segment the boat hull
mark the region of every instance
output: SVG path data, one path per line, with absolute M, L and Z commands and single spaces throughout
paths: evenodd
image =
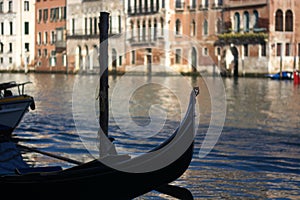
M 96 160 L 73 169 L 57 173 L 42 174 L 42 176 L 38 173 L 27 174 L 21 177 L 19 176 L 8 176 L 0 178 L 0 184 L 1 190 L 8 194 L 13 198 L 19 198 L 42 199 L 46 197 L 50 199 L 64 198 L 69 199 L 91 199 L 99 196 L 100 199 L 131 199 L 135 198 L 169 183 L 179 178 L 187 169 L 191 161 L 193 153 L 193 145 L 192 144 L 183 155 L 174 162 L 162 169 L 151 172 L 141 173 L 130 173 L 116 170 L 108 167 Z M 16 187 L 18 192 L 15 192 Z
M 0 100 L 0 136 L 2 136 L 9 137 L 14 130 L 19 124 L 25 114 L 33 103 L 33 98 L 29 96 L 17 96 L 15 97 L 10 97 L 3 99 Z

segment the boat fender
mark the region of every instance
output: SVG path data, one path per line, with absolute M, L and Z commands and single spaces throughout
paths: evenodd
M 31 97 L 32 101 L 30 105 L 31 110 L 35 110 L 35 102 L 33 97 Z

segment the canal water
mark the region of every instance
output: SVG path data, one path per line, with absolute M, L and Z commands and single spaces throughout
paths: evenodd
M 183 105 L 186 99 L 180 99 L 178 93 L 185 93 L 190 90 L 185 85 L 200 85 L 201 91 L 197 103 L 199 110 L 199 125 L 197 129 L 195 154 L 189 169 L 173 184 L 188 188 L 196 199 L 300 199 L 300 86 L 295 86 L 292 81 L 278 81 L 260 78 L 223 78 L 225 96 L 221 106 L 226 106 L 226 114 L 223 127 L 217 142 L 211 151 L 204 157 L 199 157 L 200 148 L 209 127 L 212 116 L 212 102 L 210 94 L 205 88 L 206 82 L 199 78 L 167 76 L 160 78 L 158 82 L 142 86 L 135 81 L 141 79 L 149 82 L 149 77 L 129 76 L 128 84 L 117 84 L 122 82 L 121 76 L 109 76 L 110 94 L 113 98 L 129 102 L 129 118 L 117 122 L 111 114 L 109 121 L 110 125 L 109 132 L 115 138 L 118 145 L 118 150 L 135 155 L 153 148 L 179 125 L 182 115 L 185 111 Z M 96 93 L 98 77 L 94 75 L 31 74 L 0 74 L 1 82 L 10 81 L 32 81 L 26 88 L 26 92 L 34 97 L 36 105 L 36 110 L 28 112 L 16 130 L 14 137 L 19 138 L 21 143 L 38 149 L 84 162 L 90 161 L 97 152 L 93 142 L 97 132 L 97 124 L 93 118 L 93 112 L 86 111 L 95 106 Z M 157 105 L 168 114 L 163 128 L 158 136 L 142 138 L 138 135 L 128 135 L 117 127 L 128 120 L 132 120 L 141 127 L 149 125 L 151 121 L 148 112 L 151 105 Z M 66 168 L 73 165 L 59 160 L 34 153 L 25 153 L 24 158 L 33 166 L 54 165 L 61 165 Z M 153 191 L 136 199 L 171 199 L 170 197 Z M 126 97 L 113 93 L 118 86 L 124 91 L 137 84 L 136 88 L 131 97 Z M 214 83 L 215 79 L 209 76 L 210 83 Z M 96 191 L 100 196 L 102 191 Z

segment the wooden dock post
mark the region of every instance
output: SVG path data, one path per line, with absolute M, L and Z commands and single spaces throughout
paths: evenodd
M 98 25 L 99 26 L 100 34 L 100 47 L 99 45 L 100 51 L 99 57 L 100 69 L 100 75 L 99 98 L 99 107 L 100 113 L 99 120 L 99 124 L 104 134 L 108 135 L 108 120 L 109 116 L 108 97 L 108 48 L 108 39 L 109 17 L 109 13 L 105 12 L 100 12 L 100 21 Z

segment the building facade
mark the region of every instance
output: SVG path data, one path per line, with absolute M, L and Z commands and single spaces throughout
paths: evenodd
M 193 72 L 212 73 L 217 69 L 214 42 L 217 38 L 217 20 L 221 16 L 220 7 L 223 1 L 209 0 L 211 1 L 193 0 L 145 0 L 141 1 L 133 0 L 128 0 L 125 5 L 125 9 L 127 16 L 127 33 L 128 37 L 126 46 L 131 53 L 128 57 L 128 61 L 127 65 L 148 65 L 147 70 L 155 70 L 154 65 L 170 67 L 175 71 L 180 72 Z M 151 64 L 154 69 L 150 69 Z
M 1 0 L 0 3 L 0 70 L 11 71 L 19 71 L 21 70 L 28 71 L 29 69 L 34 67 L 34 22 L 31 20 L 34 19 L 34 6 L 35 0 L 24 0 L 20 1 L 6 0 Z
M 36 1 L 35 18 L 35 71 L 46 71 L 63 72 L 67 70 L 66 42 L 66 19 L 67 15 L 66 2 L 65 0 L 54 0 L 50 1 L 38 0 Z
M 123 68 L 125 60 L 125 39 L 121 34 L 125 32 L 125 16 L 123 12 L 123 2 L 121 1 L 113 0 L 108 2 L 99 0 L 67 0 L 68 13 L 67 16 L 68 20 L 67 25 L 67 44 L 68 64 L 69 68 L 74 69 L 75 72 L 86 72 L 91 73 L 99 71 L 99 55 L 99 45 L 100 41 L 99 36 L 100 11 L 105 11 L 109 13 L 109 27 L 108 34 L 109 32 L 108 61 L 108 67 L 110 71 L 124 71 Z
M 238 76 L 249 74 L 259 74 L 274 73 L 285 70 L 293 71 L 298 68 L 299 60 L 299 28 L 297 20 L 300 2 L 293 0 L 288 0 L 284 1 L 276 0 L 269 1 L 265 0 L 245 0 L 241 1 L 229 0 L 225 0 L 222 8 L 223 24 L 223 33 L 219 35 L 215 45 L 221 49 L 221 63 L 220 67 L 223 73 Z

